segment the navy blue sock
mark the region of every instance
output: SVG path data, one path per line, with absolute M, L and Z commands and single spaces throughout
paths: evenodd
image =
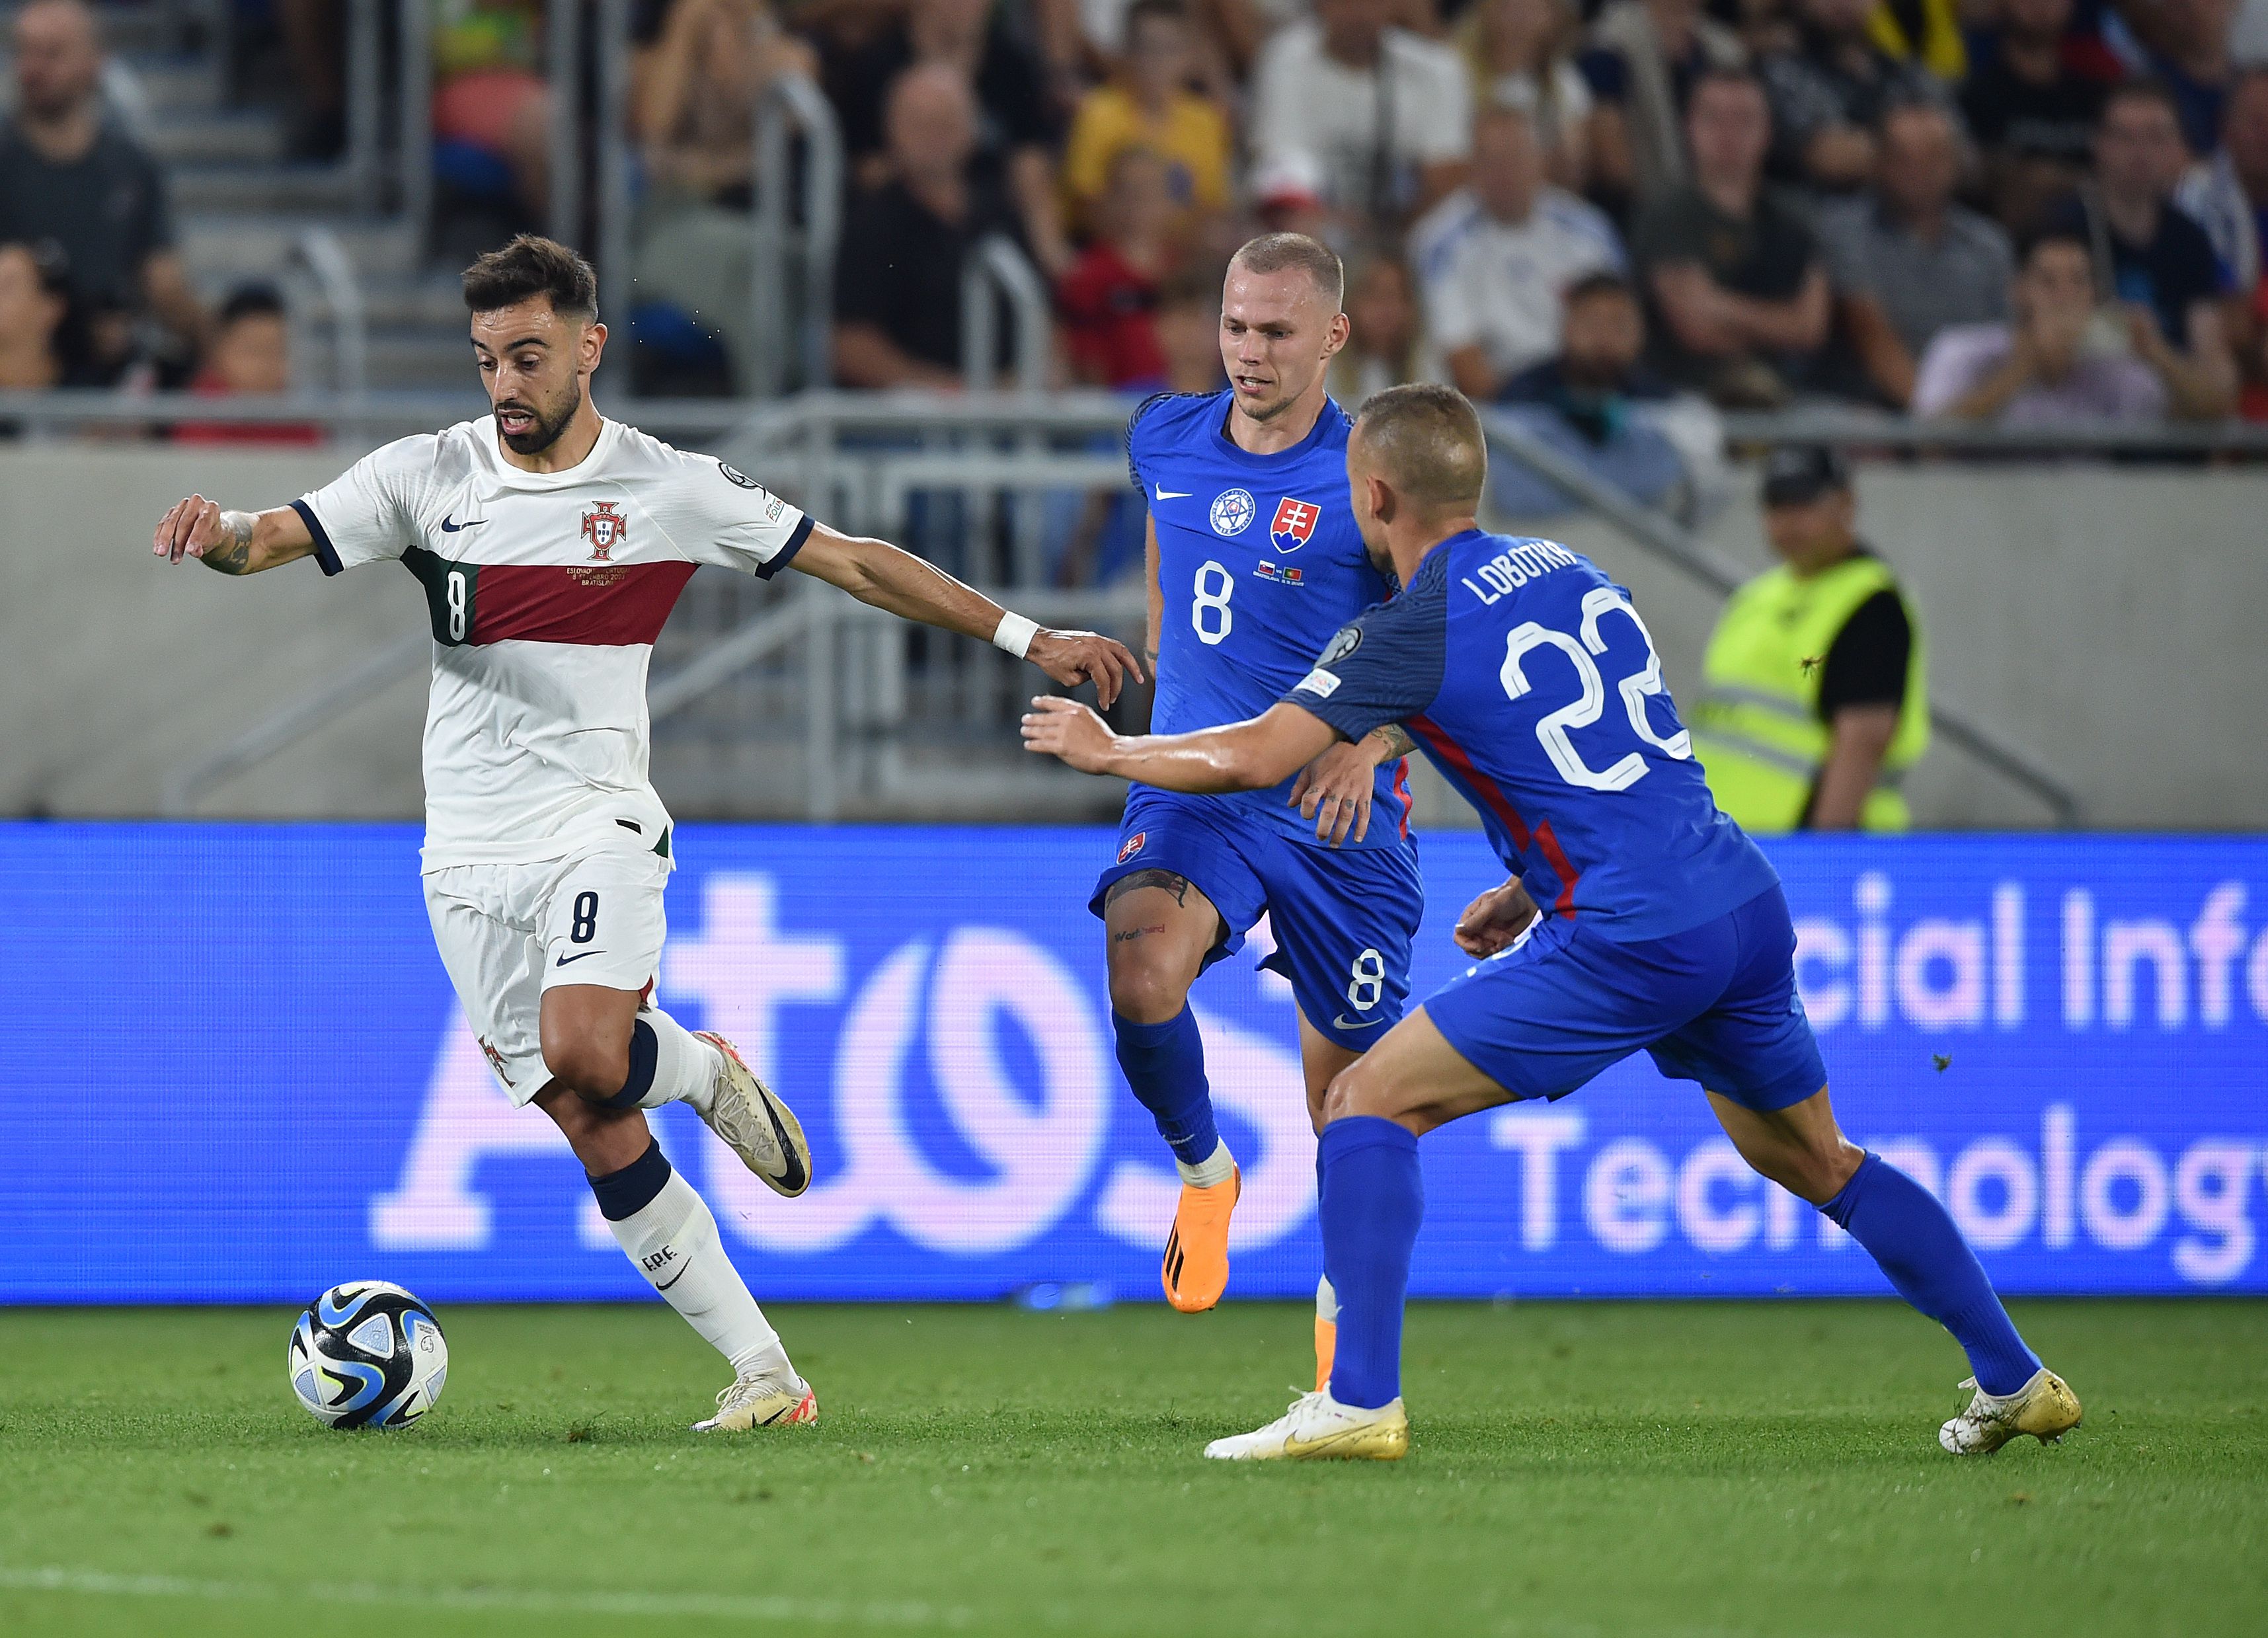
M 673 1168 L 655 1141 L 638 1158 L 617 1171 L 586 1178 L 606 1219 L 616 1222 L 632 1216 L 652 1203 L 673 1176 Z
M 1869 1151 L 1851 1180 L 1819 1209 L 1848 1231 L 1873 1257 L 1902 1296 L 1918 1310 L 1945 1325 L 1968 1354 L 1977 1384 L 1988 1394 L 2007 1395 L 2021 1388 L 2042 1366 L 2017 1332 L 1973 1252 L 1944 1207 L 1915 1181 Z
M 1396 1122 L 1359 1115 L 1335 1120 L 1325 1127 L 1319 1144 L 1320 1216 L 1326 1270 L 1338 1298 L 1337 1340 L 1330 1385 L 1333 1398 L 1344 1405 L 1376 1409 L 1398 1397 L 1403 1306 L 1412 1252 L 1423 1214 L 1423 1189 L 1416 1136 Z
M 634 1021 L 629 1051 L 629 1073 L 624 1086 L 614 1096 L 587 1100 L 605 1108 L 620 1110 L 639 1108 L 655 1080 L 659 1042 L 652 1027 L 643 1019 Z
M 1194 1167 L 1211 1158 L 1219 1143 L 1205 1074 L 1201 1033 L 1187 1004 L 1174 1018 L 1160 1024 L 1139 1024 L 1112 1012 L 1117 1059 L 1134 1095 L 1153 1116 L 1158 1129 L 1179 1161 Z

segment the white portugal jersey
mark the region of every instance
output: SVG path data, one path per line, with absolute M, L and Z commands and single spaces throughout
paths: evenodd
M 814 527 L 804 514 L 718 459 L 684 453 L 611 419 L 578 466 L 552 474 L 525 471 L 503 460 L 490 417 L 388 444 L 293 505 L 309 528 L 326 575 L 376 559 L 398 559 L 423 584 L 435 648 L 423 749 L 427 873 L 465 864 L 541 862 L 600 845 L 620 847 L 630 828 L 657 846 L 669 820 L 650 784 L 646 680 L 652 644 L 696 564 L 713 564 L 769 578 L 789 562 Z

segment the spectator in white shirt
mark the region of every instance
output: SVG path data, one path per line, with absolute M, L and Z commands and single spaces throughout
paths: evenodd
M 1473 181 L 1446 198 L 1417 225 L 1412 243 L 1431 345 L 1460 390 L 1478 402 L 1495 400 L 1506 380 L 1559 350 L 1564 291 L 1587 274 L 1625 269 L 1624 250 L 1608 218 L 1589 204 L 1545 182 L 1545 161 L 1530 114 L 1517 108 L 1491 108 L 1479 114 L 1473 129 Z
M 1323 169 L 1325 203 L 1344 216 L 1384 224 L 1402 223 L 1441 198 L 1463 181 L 1469 153 L 1470 101 L 1466 67 L 1452 48 L 1388 24 L 1391 0 L 1315 0 L 1314 18 L 1281 27 L 1262 52 L 1253 84 L 1251 133 L 1256 168 L 1263 172 L 1292 155 L 1311 155 Z

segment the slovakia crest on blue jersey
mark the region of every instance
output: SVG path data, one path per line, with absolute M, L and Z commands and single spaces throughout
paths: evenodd
M 1211 506 L 1210 519 L 1214 533 L 1224 537 L 1234 536 L 1248 528 L 1256 515 L 1256 502 L 1249 491 L 1235 487 L 1219 495 Z
M 1296 551 L 1309 540 L 1320 517 L 1320 505 L 1286 496 L 1280 500 L 1270 527 L 1270 539 L 1278 550 L 1286 553 Z

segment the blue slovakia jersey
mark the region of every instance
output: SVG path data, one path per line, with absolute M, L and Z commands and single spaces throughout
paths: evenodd
M 1350 511 L 1344 457 L 1351 421 L 1336 402 L 1327 401 L 1311 434 L 1291 449 L 1267 455 L 1243 452 L 1226 434 L 1232 397 L 1226 390 L 1212 395 L 1160 395 L 1138 409 L 1128 430 L 1130 473 L 1156 526 L 1163 606 L 1152 731 L 1165 734 L 1220 726 L 1263 714 L 1300 679 L 1333 632 L 1388 594 L 1388 585 L 1370 564 Z M 1407 830 L 1406 771 L 1398 760 L 1381 767 L 1366 847 L 1399 845 Z M 1314 826 L 1287 802 L 1289 784 L 1267 792 L 1231 793 L 1218 798 L 1314 845 Z
M 1501 537 L 1473 529 L 1434 546 L 1403 593 L 1341 631 L 1288 698 L 1354 739 L 1388 721 L 1400 721 L 1481 815 L 1498 854 L 1547 911 L 1592 924 L 1602 936 L 1624 942 L 1668 937 L 1728 913 L 1778 883 L 1775 869 L 1734 822 L 1718 810 L 1662 679 L 1653 641 L 1626 594 L 1590 561 L 1552 542 Z

